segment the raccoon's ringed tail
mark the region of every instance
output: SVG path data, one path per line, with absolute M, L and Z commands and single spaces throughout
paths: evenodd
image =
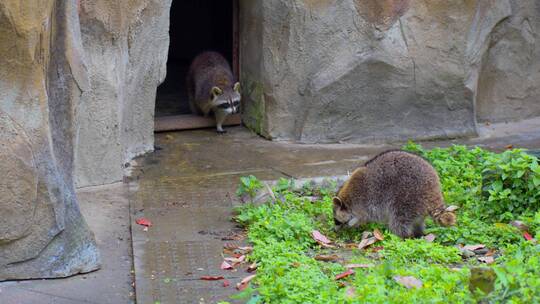
M 438 208 L 440 209 L 431 210 L 430 215 L 439 225 L 446 226 L 450 226 L 455 225 L 456 220 L 455 215 L 453 211 L 449 211 L 448 208 Z

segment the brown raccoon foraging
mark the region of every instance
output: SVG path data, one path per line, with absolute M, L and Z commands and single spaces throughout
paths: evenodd
M 425 160 L 419 156 L 403 151 L 395 150 L 381 153 L 353 172 L 350 177 L 339 190 L 333 201 L 334 220 L 337 228 L 347 225 L 352 227 L 374 222 L 386 224 L 391 232 L 404 238 L 423 236 L 424 218 L 429 215 L 439 224 L 443 226 L 450 226 L 455 224 L 456 218 L 451 207 L 447 208 L 444 203 L 438 176 L 434 168 Z
M 240 83 L 234 82 L 234 78 L 228 62 L 220 53 L 210 52 L 204 52 L 195 57 L 190 66 L 187 77 L 187 87 L 191 111 L 196 114 L 207 116 L 212 111 L 216 119 L 217 131 L 219 134 L 227 132 L 223 130 L 222 125 L 226 117 L 239 111 L 240 101 L 241 97 L 240 92 Z

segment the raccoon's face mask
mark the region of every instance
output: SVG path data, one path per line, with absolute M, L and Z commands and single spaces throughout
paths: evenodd
M 340 198 L 336 196 L 333 199 L 333 213 L 335 226 L 336 230 L 338 230 L 345 226 L 353 227 L 357 225 L 359 221 L 353 214 L 350 209 L 346 206 Z
M 240 112 L 240 102 L 241 98 L 240 89 L 240 85 L 237 81 L 232 88 L 228 88 L 222 89 L 218 87 L 213 87 L 211 90 L 211 95 L 213 108 L 214 112 L 218 111 L 224 114 L 234 114 Z

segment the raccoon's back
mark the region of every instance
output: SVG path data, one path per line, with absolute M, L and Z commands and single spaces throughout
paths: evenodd
M 193 98 L 197 100 L 209 98 L 210 91 L 212 87 L 217 86 L 221 88 L 230 87 L 232 86 L 234 81 L 231 69 L 226 59 L 220 54 L 216 52 L 203 52 L 196 57 L 192 62 L 189 69 L 187 77 L 187 87 L 190 98 Z
M 442 199 L 439 178 L 434 168 L 424 159 L 414 154 L 403 151 L 389 151 L 379 155 L 366 163 L 368 177 L 370 181 L 370 185 L 375 195 L 388 197 L 395 203 L 413 201 L 417 203 L 422 202 L 427 205 L 417 207 L 431 209 L 432 205 L 438 205 L 442 204 Z

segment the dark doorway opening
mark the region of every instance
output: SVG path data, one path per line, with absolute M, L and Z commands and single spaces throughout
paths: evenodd
M 197 117 L 183 117 L 191 114 L 185 84 L 186 76 L 191 60 L 201 52 L 209 50 L 217 51 L 224 55 L 232 66 L 236 78 L 237 76 L 237 33 L 237 0 L 173 0 L 170 15 L 170 42 L 167 66 L 167 75 L 165 81 L 158 87 L 157 91 L 155 112 L 156 124 L 160 118 L 182 115 L 175 119 L 186 118 L 184 122 L 196 121 Z

